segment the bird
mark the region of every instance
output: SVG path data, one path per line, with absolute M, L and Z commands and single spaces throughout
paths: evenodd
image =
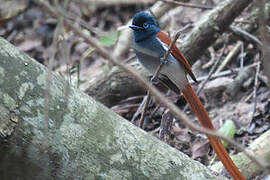
M 132 23 L 129 27 L 133 30 L 133 47 L 135 51 L 137 58 L 141 65 L 147 69 L 153 75 L 157 69 L 162 62 L 164 64 L 160 71 L 160 75 L 163 82 L 172 86 L 168 87 L 176 87 L 179 93 L 181 92 L 188 103 L 190 107 L 193 112 L 197 117 L 203 127 L 211 130 L 215 130 L 212 122 L 205 108 L 198 97 L 188 80 L 187 75 L 190 76 L 193 81 L 197 82 L 196 78 L 192 71 L 191 67 L 189 63 L 185 57 L 177 47 L 176 45 L 173 46 L 167 60 L 163 59 L 165 54 L 168 49 L 171 42 L 171 38 L 164 32 L 160 28 L 157 21 L 153 16 L 146 12 L 142 11 L 135 14 L 133 18 Z M 228 153 L 223 145 L 219 139 L 211 136 L 207 136 L 211 145 L 226 169 L 232 177 L 236 180 L 244 180 L 245 178 L 238 169 L 234 163 L 231 159 Z

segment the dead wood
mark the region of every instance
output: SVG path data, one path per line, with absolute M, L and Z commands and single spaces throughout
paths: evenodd
M 203 179 L 218 179 L 210 170 L 198 162 L 192 160 L 182 153 L 140 130 L 130 123 L 77 89 L 70 87 L 67 105 L 65 100 L 66 82 L 59 74 L 51 73 L 51 89 L 46 89 L 46 77 L 48 77 L 48 70 L 44 66 L 18 50 L 8 42 L 0 38 L 0 146 L 0 179 L 105 179 Z M 45 112 L 44 107 L 44 94 L 49 90 L 50 104 L 48 114 L 48 122 L 44 121 Z
M 110 107 L 116 104 L 120 101 L 129 97 L 143 94 L 146 92 L 145 91 L 138 83 L 134 83 L 134 81 L 126 72 L 122 70 L 117 67 L 114 67 L 109 69 L 107 68 L 103 68 L 103 72 L 95 77 L 91 77 L 91 80 L 89 81 L 86 89 L 85 92 L 89 95 L 105 105 Z M 146 75 L 145 71 L 141 68 L 137 70 L 140 71 L 142 75 Z
M 242 86 L 245 81 L 251 77 L 254 77 L 254 69 L 252 68 L 248 68 L 248 67 L 246 68 L 242 68 L 244 69 L 240 71 L 238 75 L 231 84 L 228 85 L 226 89 L 226 95 L 230 98 L 235 98 L 235 96 Z

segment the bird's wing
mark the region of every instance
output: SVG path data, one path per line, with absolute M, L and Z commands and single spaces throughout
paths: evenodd
M 194 74 L 193 73 L 190 65 L 187 60 L 184 56 L 176 46 L 175 44 L 172 48 L 172 52 L 171 52 L 175 59 L 178 60 L 179 63 L 184 67 L 186 71 L 195 82 L 197 82 L 197 81 Z M 157 34 L 157 38 L 169 47 L 169 46 L 171 42 L 171 38 L 165 33 L 161 31 L 160 30 Z

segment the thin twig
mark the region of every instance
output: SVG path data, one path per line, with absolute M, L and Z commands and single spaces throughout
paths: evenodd
M 137 118 L 142 111 L 144 105 L 147 98 L 147 96 L 144 96 L 142 101 L 140 105 L 137 109 L 137 110 L 134 114 L 131 120 L 131 123 L 134 123 L 136 118 Z
M 252 119 L 251 124 L 248 130 L 249 133 L 252 133 L 253 129 L 253 127 L 255 127 L 254 117 L 256 112 L 257 100 L 257 94 L 258 82 L 258 78 L 260 67 L 260 61 L 259 63 L 258 61 L 255 75 L 254 86 L 253 93 L 254 107 L 253 105 Z
M 65 36 L 64 21 L 64 17 L 60 17 L 62 18 L 59 18 L 59 25 L 62 37 L 63 50 L 62 51 L 63 59 L 65 60 L 66 64 L 66 68 L 67 76 L 68 76 L 65 82 L 66 83 L 64 101 L 64 109 L 67 109 L 69 101 L 70 86 L 71 80 L 71 76 L 69 68 L 70 56 L 70 52 L 68 48 L 68 45 L 67 40 Z M 61 123 L 64 121 L 64 116 L 66 112 L 67 111 L 63 111 L 61 115 L 61 118 L 63 119 L 58 119 L 56 126 L 58 128 L 60 128 Z M 65 0 L 64 3 L 64 10 L 66 11 L 67 8 L 70 0 Z M 57 1 L 56 7 L 60 5 L 59 4 Z
M 214 73 L 218 64 L 220 61 L 223 55 L 226 48 L 224 47 L 226 47 L 225 45 L 222 49 L 222 50 L 221 54 L 220 54 L 218 59 L 216 60 L 214 64 L 210 70 L 209 74 L 207 75 L 206 80 L 205 78 L 196 92 L 198 95 L 198 97 L 206 84 L 210 79 Z M 187 110 L 188 106 L 188 104 L 186 104 L 183 110 L 185 112 Z
M 160 63 L 159 67 L 157 69 L 154 74 L 152 79 L 155 80 L 160 72 L 162 68 L 164 65 L 165 64 L 166 64 L 167 60 L 172 48 L 175 44 L 180 35 L 180 34 L 182 30 L 181 30 L 177 32 L 173 40 L 172 42 L 171 40 L 171 42 L 168 49 L 165 54 L 163 58 L 164 62 L 164 63 Z
M 201 5 L 189 3 L 185 3 L 177 1 L 171 0 L 159 0 L 163 2 L 172 4 L 185 7 L 193 8 L 208 9 L 213 9 L 213 7 L 205 6 L 206 5 Z
M 94 48 L 92 48 L 91 46 L 89 47 L 88 48 L 86 51 L 85 50 L 81 56 L 77 65 L 78 68 L 77 73 L 77 88 L 81 87 L 80 86 L 80 80 L 81 82 L 80 77 L 81 67 L 84 61 L 94 50 Z
M 144 96 L 143 95 L 139 95 L 137 96 L 127 97 L 127 98 L 120 101 L 120 105 L 122 103 L 128 103 L 132 101 L 136 101 L 144 98 Z
M 52 45 L 52 54 L 49 60 L 48 65 L 48 73 L 46 77 L 46 82 L 44 94 L 44 134 L 45 134 L 44 139 L 44 150 L 46 150 L 49 146 L 49 135 L 48 137 L 49 131 L 49 109 L 51 98 L 50 94 L 51 80 L 53 64 L 57 50 L 58 43 L 58 39 L 60 34 L 60 22 L 62 17 L 60 16 L 58 16 L 58 21 L 56 29 L 54 35 Z M 57 4 L 57 1 L 55 1 L 55 4 Z
M 219 133 L 197 125 L 192 122 L 183 112 L 179 110 L 177 106 L 175 105 L 167 98 L 152 85 L 150 83 L 140 76 L 140 74 L 135 71 L 130 67 L 124 64 L 116 58 L 111 56 L 111 54 L 101 46 L 95 38 L 91 37 L 83 32 L 82 32 L 81 28 L 76 27 L 74 24 L 70 22 L 65 19 L 66 24 L 78 35 L 81 37 L 92 46 L 96 48 L 97 52 L 105 59 L 118 66 L 122 69 L 128 73 L 132 75 L 133 78 L 145 88 L 151 92 L 151 94 L 155 96 L 157 100 L 161 102 L 165 106 L 171 110 L 171 111 L 177 118 L 181 120 L 188 126 L 194 130 L 214 137 L 219 138 L 235 146 L 238 150 L 242 151 L 248 157 L 263 170 L 269 173 L 269 168 L 263 160 L 258 160 L 255 156 L 248 152 L 247 152 L 245 148 L 238 144 L 234 141 L 224 136 Z M 62 15 L 56 11 L 47 1 L 43 0 L 35 0 L 36 3 L 44 7 L 48 12 L 52 13 L 57 16 L 61 16 Z
M 221 60 L 226 48 L 225 44 L 224 47 L 222 49 L 221 54 L 220 54 L 218 59 L 216 60 L 214 64 L 210 70 L 210 71 L 207 77 L 201 84 L 198 90 L 197 89 L 197 94 L 199 95 L 206 84 L 210 79 L 214 73 L 217 67 L 217 66 Z
M 144 120 L 146 112 L 146 110 L 150 101 L 150 95 L 149 91 L 147 91 L 146 100 L 142 102 L 144 102 L 143 110 L 142 108 L 142 114 L 140 118 L 139 125 L 140 128 L 143 128 Z
M 152 112 L 149 117 L 150 117 L 151 120 L 157 111 L 158 111 L 161 106 L 161 104 L 158 104 Z
M 262 47 L 262 43 L 258 38 L 246 31 L 238 27 L 234 26 L 231 25 L 229 28 L 233 33 L 244 38 L 246 40 L 252 41 L 253 42 L 259 46 L 260 47 Z
M 122 62 L 127 63 L 133 59 L 136 58 L 136 55 L 133 55 L 129 57 Z
M 233 58 L 239 51 L 241 47 L 242 42 L 240 41 L 238 41 L 236 45 L 230 52 L 222 62 L 220 66 L 218 68 L 216 72 L 217 73 L 221 71 Z
M 153 130 L 148 132 L 150 134 L 154 136 L 154 135 L 160 131 L 160 126 L 158 127 L 157 128 Z
M 241 47 L 240 60 L 240 69 L 243 70 L 244 66 L 244 47 L 243 43 L 241 43 Z
M 234 69 L 222 71 L 218 73 L 214 73 L 210 78 L 211 79 L 222 77 L 227 76 L 234 74 L 234 72 L 242 71 L 241 70 L 241 68 L 234 68 Z M 197 80 L 197 82 L 200 82 L 205 80 L 206 78 L 207 80 L 208 75 L 206 76 L 198 77 Z M 251 68 L 257 66 L 257 63 L 253 63 L 253 64 L 246 66 L 246 68 Z M 192 85 L 195 82 L 191 82 Z M 259 74 L 259 78 L 260 80 L 260 76 Z
M 203 70 L 204 69 L 207 69 L 214 64 L 214 63 L 216 59 L 215 51 L 213 47 L 214 46 L 212 46 L 208 48 L 209 53 L 210 51 L 210 56 L 211 58 L 208 62 L 201 66 Z

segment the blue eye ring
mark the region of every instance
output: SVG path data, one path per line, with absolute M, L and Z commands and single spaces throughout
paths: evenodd
M 149 24 L 145 23 L 143 23 L 143 28 L 145 29 L 149 28 Z

